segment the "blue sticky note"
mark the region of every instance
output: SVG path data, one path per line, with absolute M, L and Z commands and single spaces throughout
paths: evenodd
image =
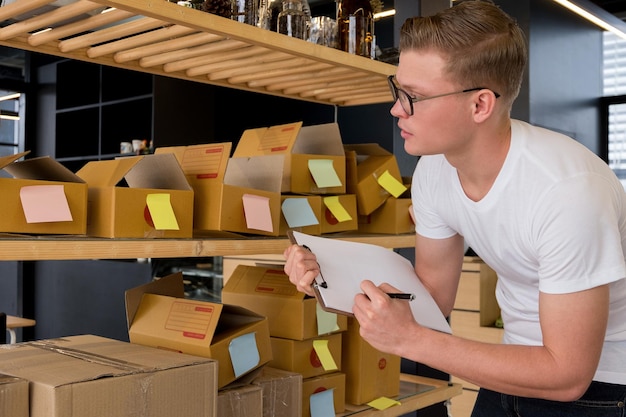
M 335 417 L 334 402 L 334 389 L 328 389 L 311 395 L 309 399 L 310 401 L 310 407 L 311 417 Z
M 293 228 L 313 225 L 320 224 L 306 198 L 286 198 L 283 202 L 281 208 L 285 219 L 289 227 Z
M 255 333 L 253 332 L 232 339 L 229 345 L 229 351 L 234 372 L 236 378 L 255 368 L 260 363 L 260 357 L 256 341 Z

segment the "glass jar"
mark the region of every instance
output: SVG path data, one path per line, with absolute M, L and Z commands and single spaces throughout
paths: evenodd
M 300 39 L 307 39 L 308 35 L 308 20 L 303 10 L 302 4 L 301 0 L 282 0 L 282 11 L 278 14 L 277 27 L 277 31 L 288 36 Z
M 232 19 L 242 23 L 248 24 L 256 26 L 258 22 L 259 10 L 259 0 L 232 0 Z
M 337 0 L 337 20 L 339 49 L 349 53 L 372 58 L 374 33 L 374 23 L 372 6 L 369 0 Z
M 278 29 L 278 16 L 283 8 L 283 0 L 260 0 L 258 27 L 276 32 Z M 303 13 L 304 12 L 307 22 L 312 17 L 308 0 L 301 0 Z

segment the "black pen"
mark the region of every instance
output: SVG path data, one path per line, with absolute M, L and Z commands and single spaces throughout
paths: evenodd
M 414 294 L 406 293 L 387 293 L 388 296 L 393 299 L 398 299 L 407 300 L 411 301 L 415 299 L 415 295 Z

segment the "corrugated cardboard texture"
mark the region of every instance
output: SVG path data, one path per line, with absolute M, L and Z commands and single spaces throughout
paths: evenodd
M 29 386 L 28 381 L 16 377 L 0 374 L 0 416 L 5 417 L 29 417 Z
M 302 412 L 302 374 L 291 372 L 265 366 L 262 370 L 261 374 L 251 382 L 261 387 L 263 391 L 263 417 L 300 417 Z
M 155 349 L 91 335 L 82 335 L 13 345 L 0 351 L 0 372 L 13 375 L 30 381 L 30 391 L 31 417 L 99 417 L 103 416 L 128 417 L 146 416 L 157 417 L 188 416 L 215 417 L 217 363 L 211 360 Z
M 263 397 L 261 387 L 254 385 L 249 385 L 241 387 L 222 390 L 218 392 L 218 397 L 217 416 L 222 417 L 263 417 Z

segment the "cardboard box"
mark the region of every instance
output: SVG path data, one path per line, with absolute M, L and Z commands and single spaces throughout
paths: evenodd
M 358 322 L 353 318 L 348 319 L 348 331 L 343 334 L 342 341 L 343 356 L 342 354 L 342 371 L 346 377 L 346 386 L 345 397 L 347 403 L 358 405 L 367 403 L 381 397 L 394 397 L 399 394 L 400 380 L 401 360 L 399 356 L 384 353 L 374 348 L 360 336 Z
M 322 206 L 322 198 L 318 195 L 302 196 L 304 195 L 281 195 L 281 212 L 279 228 L 279 235 L 283 236 L 287 235 L 287 230 L 294 230 L 311 235 L 321 235 L 321 224 L 322 214 L 324 210 Z
M 269 362 L 272 358 L 272 353 L 267 318 L 241 307 L 237 306 L 193 300 L 184 298 L 184 288 L 181 273 L 177 273 L 126 291 L 126 307 L 130 342 L 215 359 L 219 362 L 218 385 L 220 389 L 232 382 Z
M 341 232 L 348 231 L 353 231 L 358 229 L 358 216 L 357 212 L 358 206 L 355 194 L 345 194 L 334 196 L 324 196 L 322 199 L 322 207 L 321 230 L 322 234 Z
M 87 233 L 92 236 L 114 238 L 192 238 L 193 206 L 194 194 L 174 156 L 170 155 L 142 155 L 102 161 L 90 161 L 76 173 L 89 184 L 89 211 Z
M 311 402 L 315 401 L 317 407 L 326 409 L 331 406 L 328 402 L 331 400 L 327 394 L 332 394 L 332 406 L 336 414 L 345 411 L 346 406 L 345 395 L 345 375 L 339 372 L 312 378 L 303 379 L 303 386 L 302 417 L 311 417 Z
M 358 228 L 359 232 L 375 234 L 398 234 L 411 233 L 415 232 L 415 225 L 409 211 L 412 203 L 410 198 L 388 198 L 382 205 L 369 215 L 358 215 Z
M 281 268 L 266 266 L 238 265 L 222 289 L 222 302 L 230 304 L 239 305 L 268 318 L 270 336 L 298 340 L 310 339 L 325 334 L 347 330 L 347 316 L 319 311 L 323 321 L 318 324 L 318 309 L 317 300 L 298 291 Z
M 217 412 L 216 416 L 223 417 L 263 417 L 263 395 L 262 388 L 256 385 L 247 385 L 245 386 L 218 391 L 217 406 Z
M 23 379 L 7 375 L 0 374 L 0 416 L 13 417 L 29 417 L 29 382 Z
M 282 157 L 282 193 L 307 194 L 344 194 L 346 190 L 346 176 L 345 155 L 338 125 L 334 123 L 315 125 L 303 127 L 301 122 L 245 130 L 240 139 L 234 153 L 233 157 L 263 157 L 277 155 Z
M 268 366 L 302 374 L 303 378 L 308 378 L 334 372 L 340 371 L 342 362 L 342 333 L 327 335 L 301 341 L 274 337 L 271 337 L 271 344 L 273 355 L 273 360 L 269 362 Z M 334 367 L 327 366 L 325 362 L 325 358 L 331 358 L 333 363 Z
M 214 417 L 216 409 L 216 385 L 217 363 L 212 360 L 155 349 L 92 335 L 81 335 L 62 338 L 10 345 L 0 351 L 0 372 L 28 380 L 30 385 L 30 417 L 100 417 L 104 414 L 117 417 L 131 417 L 147 415 L 154 417 L 189 416 Z
M 365 144 L 345 145 L 347 172 L 347 192 L 357 194 L 357 210 L 360 215 L 366 215 L 370 214 L 384 203 L 393 194 L 396 198 L 405 191 L 397 160 L 394 155 L 375 143 Z
M 252 383 L 262 388 L 263 396 L 263 417 L 300 417 L 302 412 L 302 383 L 303 379 L 301 374 L 269 367 L 265 366 L 262 370 L 260 375 L 255 378 Z
M 0 177 L 0 191 L 2 195 L 2 203 L 0 207 L 0 232 L 35 234 L 55 234 L 84 235 L 87 230 L 87 184 L 80 178 L 56 161 L 48 157 L 33 158 L 20 161 L 16 161 L 30 152 L 24 152 L 19 154 L 0 157 L 0 168 L 14 177 L 12 178 Z
M 229 158 L 232 144 L 228 142 L 223 143 L 157 148 L 155 154 L 173 153 L 179 162 L 188 181 L 195 193 L 194 218 L 193 222 L 196 233 L 211 232 L 227 232 L 274 236 L 279 235 L 280 207 L 280 187 L 282 175 L 282 160 L 278 156 L 265 159 L 241 158 Z

